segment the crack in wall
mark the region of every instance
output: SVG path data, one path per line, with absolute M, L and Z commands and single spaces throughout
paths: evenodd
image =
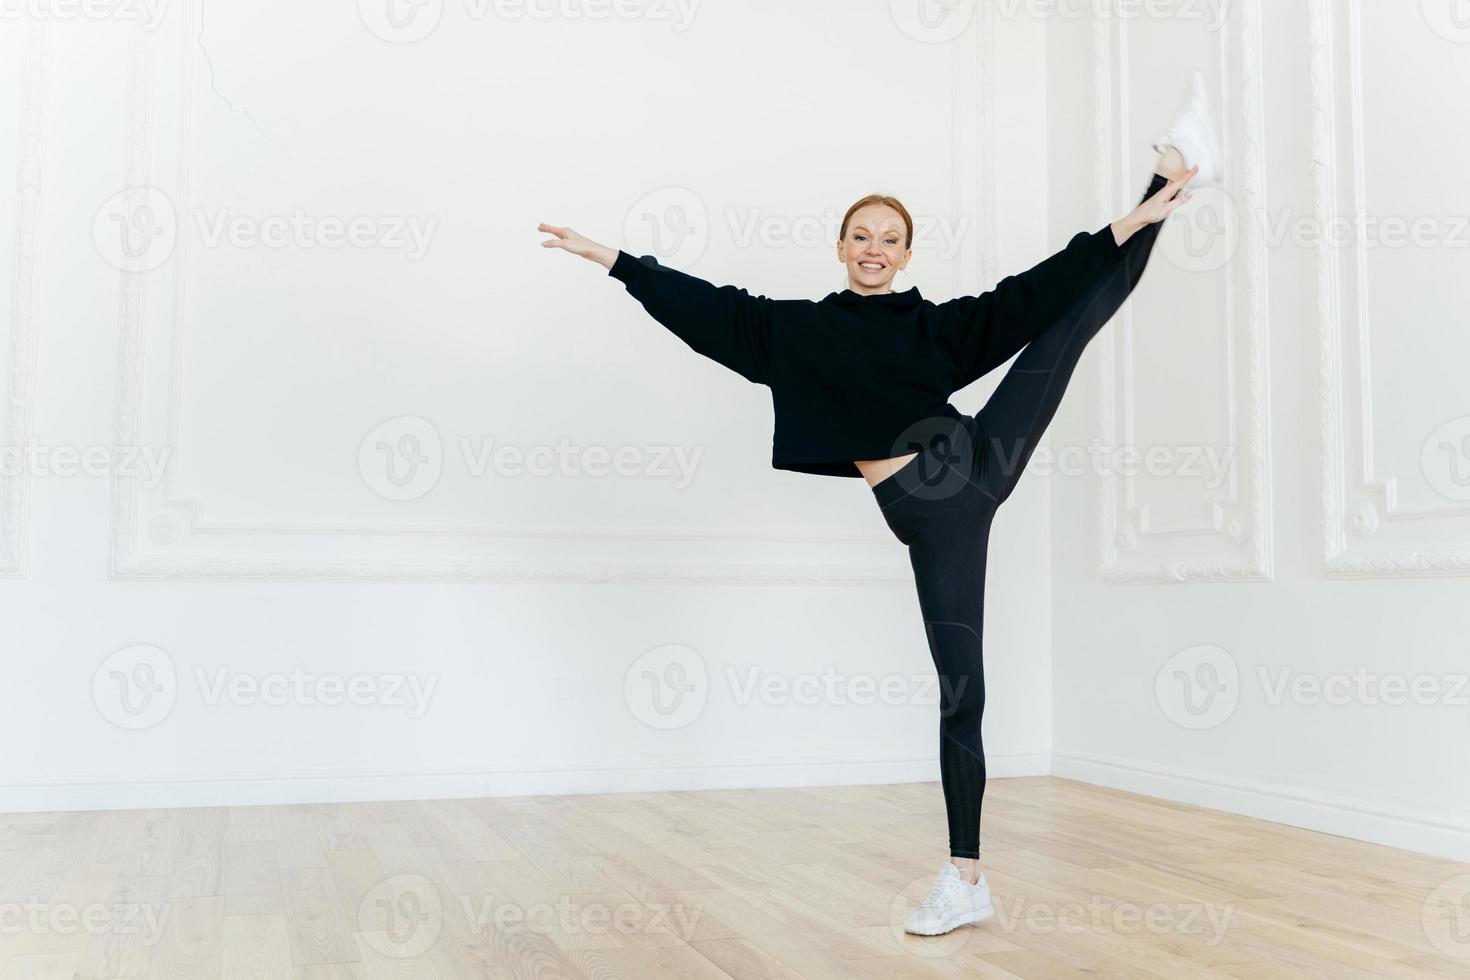
M 213 60 L 204 43 L 205 23 L 205 3 L 201 0 L 199 7 L 199 28 L 197 38 L 197 42 L 199 49 L 203 54 L 209 69 L 209 78 L 211 90 L 233 112 L 245 116 L 262 136 L 266 134 L 248 110 L 238 107 L 218 88 Z

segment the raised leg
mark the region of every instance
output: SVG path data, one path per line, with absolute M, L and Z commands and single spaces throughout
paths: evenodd
M 1117 312 L 1141 278 L 1163 223 L 1152 223 L 1134 232 L 1121 247 L 1123 255 L 1106 276 L 1086 285 L 1072 305 L 1025 346 L 983 408 L 975 416 L 980 488 L 998 505 L 1009 496 L 1056 411 L 1084 347 Z M 1144 196 L 1145 200 L 1160 190 L 1168 180 L 1156 172 Z
M 1000 318 L 988 326 L 985 336 L 978 341 L 977 363 L 973 373 L 975 377 L 980 377 L 1004 363 L 1039 335 L 1054 320 L 1044 317 L 1025 315 Z M 1169 181 L 1182 177 L 1188 169 L 1179 151 L 1170 146 L 1156 161 L 1150 186 L 1143 196 L 1144 200 L 1156 193 Z M 1080 293 L 1092 287 L 1092 281 L 1078 280 L 1066 285 Z M 1047 260 L 1025 275 L 1034 276 L 1046 269 L 1052 260 Z

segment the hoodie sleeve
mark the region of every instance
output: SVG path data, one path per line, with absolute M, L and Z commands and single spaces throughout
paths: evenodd
M 706 281 L 662 265 L 651 254 L 636 258 L 621 249 L 608 275 L 621 281 L 629 294 L 639 301 L 650 315 L 696 351 L 756 383 L 769 384 L 773 301 L 764 296 L 751 296 L 746 290 L 733 286 L 714 286 Z
M 1118 265 L 1126 250 L 1116 242 L 1110 224 L 1096 231 L 1077 233 L 1065 247 L 1026 271 L 1005 277 L 989 291 L 937 304 L 937 334 L 941 348 L 950 356 L 954 369 L 954 390 L 961 389 L 1008 360 Z

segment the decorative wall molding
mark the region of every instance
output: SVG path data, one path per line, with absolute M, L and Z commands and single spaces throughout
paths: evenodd
M 1398 504 L 1397 477 L 1374 472 L 1374 432 L 1371 361 L 1363 355 L 1372 326 L 1367 306 L 1369 255 L 1360 238 L 1342 255 L 1323 234 L 1317 246 L 1316 304 L 1319 345 L 1320 454 L 1323 510 L 1324 570 L 1331 575 L 1371 577 L 1470 575 L 1470 505 L 1449 503 L 1438 507 L 1406 507 Z M 1350 0 L 1344 5 L 1312 0 L 1309 6 L 1310 26 L 1314 213 L 1320 228 L 1339 214 L 1367 214 L 1361 49 L 1361 9 L 1359 0 Z M 1344 117 L 1340 114 L 1339 93 L 1346 89 L 1351 111 Z M 1437 537 L 1458 540 L 1450 547 L 1429 546 Z M 1430 533 L 1402 534 L 1410 527 L 1435 529 Z
M 955 107 L 967 118 L 978 118 L 980 123 L 978 156 L 973 161 L 957 155 L 954 161 L 954 173 L 960 188 L 978 190 L 978 226 L 982 232 L 980 239 L 979 272 L 982 283 L 996 283 L 1002 277 L 998 236 L 983 231 L 998 228 L 998 188 L 999 172 L 996 162 L 998 136 L 996 107 L 994 99 L 997 84 L 994 71 L 1000 23 L 998 9 L 994 3 L 980 3 L 979 7 L 978 50 L 973 63 L 980 73 L 973 85 L 970 78 L 964 77 L 965 86 L 955 88 L 970 94 L 976 99 L 973 113 L 968 100 L 956 100 Z M 955 198 L 964 210 L 969 211 L 973 205 L 967 195 L 960 193 Z M 952 63 L 963 56 L 964 50 L 959 44 L 952 47 Z
M 552 583 L 676 583 L 912 587 L 912 574 L 903 550 L 876 517 L 873 534 L 813 536 L 773 529 L 741 534 L 703 528 L 471 526 L 405 522 L 381 525 L 211 518 L 199 491 L 179 492 L 173 465 L 162 487 L 146 493 L 138 478 L 113 477 L 110 575 L 125 579 L 203 579 L 461 581 Z M 189 448 L 178 444 L 180 410 L 179 353 L 187 340 L 188 238 L 183 233 L 167 264 L 150 273 L 124 273 L 116 435 L 122 446 L 172 446 L 174 464 Z M 197 59 L 198 0 L 181 0 L 167 29 L 134 35 L 129 87 L 128 187 L 164 186 L 177 191 L 181 210 L 188 200 L 190 124 Z M 976 140 L 956 140 L 951 160 L 957 199 L 969 205 L 978 185 L 982 229 L 994 210 L 994 85 L 962 87 L 955 114 L 981 129 Z M 971 41 L 963 37 L 948 46 L 953 71 L 973 71 L 977 48 L 986 66 L 994 44 L 993 15 L 987 8 Z M 979 258 L 982 268 L 995 267 L 995 243 L 986 242 Z M 177 136 L 163 135 L 175 104 L 180 114 Z
M 1258 220 L 1244 221 L 1243 250 L 1231 262 L 1226 274 L 1242 277 L 1241 317 L 1231 296 L 1225 344 L 1229 385 L 1226 410 L 1236 454 L 1229 479 L 1219 495 L 1206 501 L 1208 519 L 1191 527 L 1151 528 L 1133 475 L 1103 477 L 1100 513 L 1101 573 L 1106 581 L 1144 583 L 1271 580 L 1273 519 L 1268 341 L 1269 294 L 1266 231 Z M 1260 0 L 1245 0 L 1233 6 L 1233 30 L 1220 30 L 1220 58 L 1227 77 L 1236 64 L 1239 96 L 1219 107 L 1229 186 L 1239 183 L 1248 216 L 1265 213 L 1264 106 Z M 1128 161 L 1128 148 L 1150 137 L 1131 128 L 1127 74 L 1128 58 L 1128 18 L 1097 18 L 1092 30 L 1096 128 L 1098 222 L 1114 220 L 1118 208 L 1134 204 L 1140 192 Z M 1101 338 L 1099 415 L 1103 432 L 1113 445 L 1137 445 L 1131 425 L 1135 416 L 1133 383 L 1134 317 L 1130 301 Z M 1243 153 L 1236 159 L 1232 134 L 1239 120 Z M 1239 52 L 1233 58 L 1229 44 L 1233 33 L 1239 39 Z M 1180 542 L 1194 542 L 1196 546 L 1179 551 Z
M 49 70 L 48 55 L 50 18 L 23 18 L 23 57 L 20 126 L 17 136 L 19 154 L 16 181 L 15 261 L 11 279 L 13 291 L 10 314 L 8 396 L 0 422 L 0 446 L 25 446 L 30 442 L 35 392 L 34 383 L 38 300 L 36 278 L 42 244 L 41 219 L 44 196 L 43 158 Z M 0 476 L 0 577 L 23 577 L 28 544 L 27 521 L 30 482 L 25 469 L 16 477 Z

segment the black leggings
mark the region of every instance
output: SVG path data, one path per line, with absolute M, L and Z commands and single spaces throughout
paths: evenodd
M 940 681 L 940 765 L 952 857 L 979 857 L 980 809 L 986 778 L 981 729 L 985 697 L 982 648 L 986 553 L 993 514 L 1011 492 L 1055 413 L 1083 349 L 1117 311 L 1139 281 L 1162 225 L 1154 222 L 1135 232 L 1123 245 L 1121 258 L 1092 280 L 1075 283 L 1076 299 L 1063 314 L 1014 344 L 1021 352 L 983 408 L 973 417 L 961 415 L 943 427 L 915 457 L 872 488 L 889 528 L 909 550 L 928 644 Z M 1162 188 L 1167 179 L 1155 173 L 1144 200 Z

